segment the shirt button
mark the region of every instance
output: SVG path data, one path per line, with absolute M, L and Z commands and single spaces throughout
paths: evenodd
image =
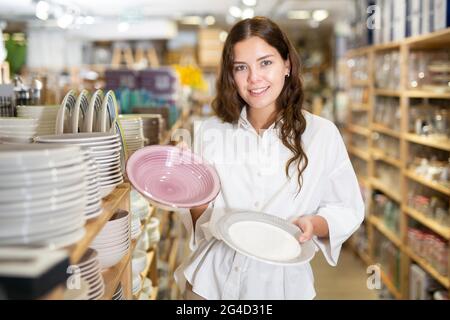
M 260 206 L 259 205 L 259 202 L 255 202 L 254 205 L 256 207 Z
M 236 267 L 234 268 L 235 272 L 239 272 L 239 267 Z
M 261 177 L 262 175 L 261 171 L 258 171 L 257 174 L 258 177 Z

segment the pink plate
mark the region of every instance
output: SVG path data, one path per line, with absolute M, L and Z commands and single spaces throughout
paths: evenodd
M 181 149 L 173 146 L 165 146 L 153 145 L 141 149 L 132 154 L 128 161 L 126 171 L 131 184 L 142 194 L 154 202 L 173 208 L 190 208 L 200 206 L 211 202 L 218 194 L 220 190 L 220 182 L 219 177 L 215 169 L 201 158 L 190 151 Z

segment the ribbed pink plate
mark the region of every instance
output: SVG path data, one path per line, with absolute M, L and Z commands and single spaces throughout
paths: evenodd
M 126 171 L 131 184 L 142 194 L 154 202 L 167 206 L 175 208 L 191 208 L 206 204 L 212 201 L 218 194 L 220 190 L 220 179 L 215 169 L 204 161 L 201 157 L 194 154 L 190 151 L 171 146 L 163 146 L 156 145 L 143 148 L 132 154 L 127 163 Z

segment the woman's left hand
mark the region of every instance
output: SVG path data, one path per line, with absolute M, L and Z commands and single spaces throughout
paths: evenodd
M 314 234 L 314 227 L 311 216 L 303 216 L 294 220 L 293 223 L 299 227 L 303 232 L 301 236 L 299 238 L 300 243 L 303 243 L 308 241 L 311 240 Z

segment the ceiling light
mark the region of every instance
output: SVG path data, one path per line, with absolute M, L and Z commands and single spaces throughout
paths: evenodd
M 320 22 L 326 19 L 329 15 L 328 11 L 326 10 L 315 10 L 312 15 L 313 19 L 318 22 Z
M 230 6 L 229 12 L 232 16 L 236 18 L 240 18 L 242 15 L 242 11 L 239 7 L 233 6 L 231 8 Z
M 287 13 L 288 18 L 290 19 L 294 19 L 305 20 L 310 18 L 310 12 L 306 10 L 292 10 Z
M 130 27 L 130 24 L 127 22 L 120 22 L 117 27 L 118 31 L 122 33 L 127 31 Z
M 215 16 L 206 16 L 204 20 L 205 24 L 208 25 L 214 25 L 216 21 L 214 17 Z
M 311 28 L 315 29 L 319 27 L 320 25 L 320 23 L 318 21 L 314 20 L 309 20 L 308 23 Z
M 197 16 L 186 16 L 181 19 L 181 23 L 187 25 L 200 25 L 202 21 L 201 17 Z
M 242 0 L 243 4 L 250 7 L 255 6 L 257 4 L 257 0 Z
M 219 38 L 221 42 L 225 42 L 228 35 L 229 34 L 225 31 L 221 31 L 219 34 Z
M 44 1 L 39 1 L 36 5 L 36 10 L 35 15 L 36 13 L 36 17 L 42 20 L 47 20 L 49 15 L 49 11 L 50 7 L 48 2 Z
M 250 8 L 247 8 L 243 10 L 242 15 L 242 19 L 250 19 L 254 17 L 254 9 Z

